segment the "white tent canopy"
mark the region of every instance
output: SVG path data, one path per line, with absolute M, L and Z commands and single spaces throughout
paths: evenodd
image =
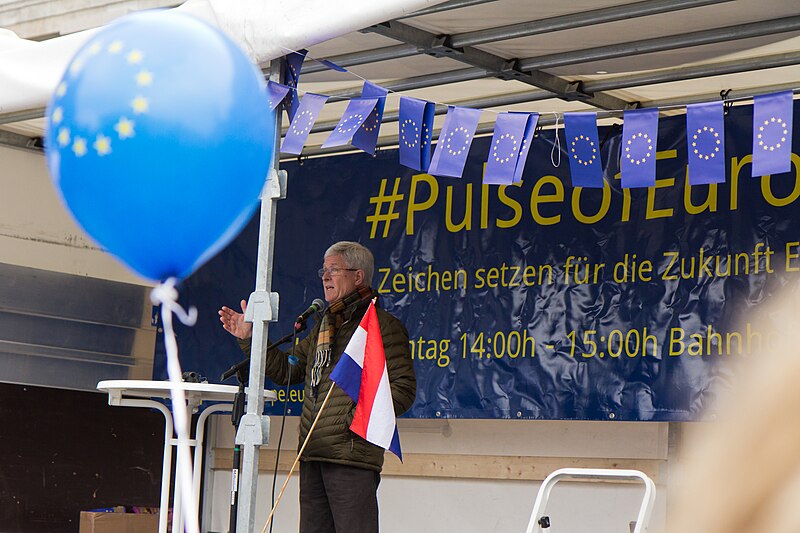
M 310 59 L 329 58 L 351 72 L 333 72 L 308 58 L 304 66 L 299 89 L 345 98 L 360 95 L 361 77 L 390 88 L 380 145 L 388 146 L 396 141 L 399 94 L 406 94 L 442 104 L 457 104 L 495 110 L 522 110 L 549 113 L 594 109 L 618 111 L 628 107 L 657 107 L 718 99 L 720 91 L 731 89 L 731 98 L 800 87 L 800 4 L 783 0 L 585 0 L 574 2 L 511 0 L 484 0 L 348 2 L 231 2 L 192 0 L 179 7 L 217 24 L 236 37 L 260 65 L 293 49 L 308 47 Z M 42 134 L 44 104 L 69 57 L 87 36 L 85 32 L 35 42 L 0 33 L 0 129 L 0 141 L 26 146 Z M 34 38 L 54 29 L 25 17 L 23 6 L 32 0 L 17 0 L 0 4 L 0 25 Z M 347 105 L 333 99 L 324 108 L 309 140 L 306 154 L 326 153 L 318 149 Z M 484 131 L 490 131 L 494 114 L 483 114 Z M 130 9 L 141 8 L 142 1 L 129 0 Z M 80 19 L 69 18 L 73 27 L 80 27 Z

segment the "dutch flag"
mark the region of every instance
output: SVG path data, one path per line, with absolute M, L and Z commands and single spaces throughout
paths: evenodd
M 369 442 L 393 452 L 402 460 L 400 445 L 388 376 L 385 354 L 374 299 L 373 299 L 359 325 L 348 343 L 342 356 L 331 374 L 331 380 L 346 392 L 356 404 L 355 416 L 349 429 Z

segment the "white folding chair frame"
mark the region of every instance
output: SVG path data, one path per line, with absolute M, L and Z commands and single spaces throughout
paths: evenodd
M 605 481 L 620 480 L 641 480 L 644 484 L 645 490 L 633 533 L 646 533 L 656 495 L 656 488 L 654 482 L 643 472 L 636 470 L 595 469 L 581 468 L 565 468 L 554 471 L 545 479 L 539 489 L 526 533 L 540 533 L 544 532 L 539 523 L 540 515 L 543 515 L 552 489 L 557 482 L 564 480 L 601 480 Z

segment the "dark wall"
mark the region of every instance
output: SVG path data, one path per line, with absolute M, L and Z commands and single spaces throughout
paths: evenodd
M 163 417 L 160 413 L 138 408 L 108 406 L 105 394 L 5 384 L 0 384 L 0 532 L 51 533 L 78 533 L 80 511 L 119 505 L 157 507 L 159 503 L 164 430 Z

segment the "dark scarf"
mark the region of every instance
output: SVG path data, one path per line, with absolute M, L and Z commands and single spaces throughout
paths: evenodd
M 332 342 L 336 332 L 345 321 L 345 315 L 347 311 L 372 298 L 374 293 L 371 287 L 367 286 L 356 290 L 332 303 L 325 312 L 321 320 L 317 342 L 317 348 L 314 362 L 311 372 L 311 384 L 314 389 L 318 386 L 322 375 L 322 369 L 329 366 L 332 349 Z

